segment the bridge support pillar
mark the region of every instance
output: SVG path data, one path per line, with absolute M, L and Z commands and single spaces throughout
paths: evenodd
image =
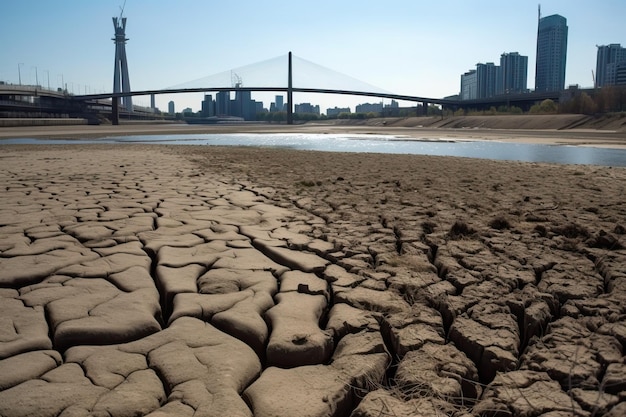
M 119 97 L 112 97 L 112 110 L 111 119 L 112 125 L 119 125 Z
M 422 103 L 423 107 L 423 115 L 426 116 L 428 115 L 428 108 L 429 104 L 428 102 L 424 102 Z
M 288 55 L 288 79 L 287 102 L 287 123 L 292 126 L 293 123 L 293 96 L 292 73 L 292 55 L 291 50 Z

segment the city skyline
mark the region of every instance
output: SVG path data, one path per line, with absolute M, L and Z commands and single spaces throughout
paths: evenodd
M 478 62 L 495 61 L 503 52 L 516 51 L 529 58 L 528 88 L 533 90 L 537 31 L 537 2 L 502 3 L 488 0 L 472 2 L 448 1 L 431 4 L 407 1 L 386 5 L 376 2 L 340 3 L 323 1 L 311 6 L 276 0 L 270 5 L 243 0 L 234 4 L 213 4 L 191 0 L 173 8 L 172 2 L 127 0 L 124 13 L 128 20 L 126 35 L 129 40 L 126 46 L 131 85 L 134 90 L 159 89 L 218 73 L 293 51 L 296 55 L 394 93 L 432 97 L 443 97 L 459 93 L 459 75 Z M 110 18 L 119 16 L 122 0 L 94 2 L 71 0 L 60 3 L 31 0 L 3 4 L 0 35 L 8 41 L 0 56 L 0 80 L 17 84 L 19 71 L 23 83 L 57 86 L 65 83 L 74 93 L 111 92 L 113 81 L 114 34 Z M 597 45 L 626 44 L 620 19 L 626 12 L 626 4 L 616 0 L 593 2 L 553 0 L 541 2 L 543 16 L 558 14 L 567 18 L 569 30 L 566 85 L 593 86 L 591 71 L 596 67 Z M 363 98 L 308 96 L 295 95 L 294 102 L 318 103 L 321 109 L 337 106 L 354 108 Z M 192 107 L 196 112 L 200 109 L 202 94 L 195 95 L 157 96 L 156 104 L 163 112 L 171 99 L 178 108 Z M 150 106 L 150 97 L 137 97 L 136 104 Z M 268 108 L 274 94 L 258 98 Z

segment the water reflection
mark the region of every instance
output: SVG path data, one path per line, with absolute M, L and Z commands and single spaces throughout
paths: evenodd
M 358 152 L 450 156 L 530 162 L 541 162 L 565 164 L 581 164 L 615 166 L 626 166 L 626 150 L 575 146 L 527 144 L 491 141 L 450 140 L 437 138 L 426 138 L 422 140 L 408 139 L 386 135 L 348 135 L 310 134 L 184 134 L 182 135 L 152 135 L 130 136 L 83 140 L 64 140 L 60 139 L 46 140 L 24 138 L 1 140 L 0 144 L 58 144 L 129 143 L 183 145 L 258 146 L 336 152 Z

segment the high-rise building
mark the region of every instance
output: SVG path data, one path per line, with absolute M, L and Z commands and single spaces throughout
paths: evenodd
M 553 15 L 541 18 L 539 14 L 536 57 L 535 91 L 559 91 L 565 89 L 565 81 L 568 31 L 567 19 L 559 15 Z
M 616 80 L 615 84 L 618 85 L 626 85 L 626 63 L 621 63 L 616 66 Z
M 218 116 L 223 116 L 230 115 L 230 92 L 226 91 L 221 91 L 216 94 L 215 113 Z
M 235 99 L 231 101 L 230 114 L 232 116 L 240 117 L 246 120 L 256 120 L 256 106 L 255 101 L 251 99 L 251 91 L 236 91 Z
M 364 103 L 357 105 L 356 104 L 355 113 L 381 113 L 383 110 L 383 103 L 381 102 L 379 103 Z
M 622 48 L 620 44 L 611 44 L 609 45 L 597 46 L 597 60 L 595 76 L 595 87 L 602 87 L 608 85 L 614 85 L 618 84 L 618 79 L 617 77 L 619 68 L 626 66 L 626 48 Z
M 492 97 L 496 95 L 496 82 L 499 77 L 498 76 L 499 67 L 491 63 L 479 63 L 476 65 L 477 79 L 477 97 L 479 99 Z
M 465 73 L 461 77 L 461 100 L 470 100 L 487 98 L 495 96 L 498 92 L 497 88 L 500 77 L 500 67 L 495 65 L 492 63 L 477 63 L 476 68 Z
M 276 95 L 275 98 L 275 103 L 276 111 L 283 111 L 284 109 L 284 99 L 282 95 Z
M 502 53 L 500 60 L 500 75 L 497 88 L 497 94 L 525 93 L 527 89 L 528 56 L 521 56 L 518 52 L 512 52 L 510 53 Z
M 168 104 L 168 113 L 172 115 L 175 114 L 175 105 L 174 101 L 169 101 Z
M 315 114 L 320 115 L 320 109 L 319 105 L 313 105 L 309 103 L 300 103 L 302 104 L 297 104 L 296 103 L 294 112 L 298 114 Z
M 477 99 L 477 73 L 475 69 L 473 69 L 461 75 L 461 92 L 460 96 L 461 100 L 470 100 Z
M 212 98 L 212 95 L 206 94 L 204 99 L 202 102 L 202 108 L 201 106 L 203 118 L 204 117 L 210 117 L 215 116 L 215 103 Z
M 254 107 L 255 111 L 254 110 L 255 115 L 254 116 L 254 120 L 256 120 L 256 116 L 257 114 L 266 113 L 267 111 L 267 109 L 265 109 L 262 101 L 255 101 L 253 100 Z

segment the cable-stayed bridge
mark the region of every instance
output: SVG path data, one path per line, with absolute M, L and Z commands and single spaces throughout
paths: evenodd
M 236 83 L 244 83 L 246 87 L 251 86 L 263 88 L 269 88 L 273 87 L 284 88 L 288 87 L 289 67 L 289 53 L 280 56 L 229 70 L 165 88 L 166 89 L 188 89 L 210 87 L 234 87 Z M 350 76 L 322 66 L 291 54 L 293 87 L 306 88 L 320 88 L 338 90 L 346 90 L 365 91 L 381 93 L 391 93 L 379 87 L 367 83 Z
M 28 86 L 0 85 L 0 110 L 4 108 L 31 111 L 35 109 L 52 112 L 58 111 L 79 113 L 85 107 L 112 114 L 112 123 L 118 124 L 120 111 L 131 112 L 120 105 L 121 98 L 136 96 L 151 96 L 169 94 L 211 92 L 287 92 L 287 118 L 289 123 L 293 123 L 293 93 L 314 93 L 369 97 L 412 102 L 427 108 L 429 104 L 438 104 L 445 108 L 486 109 L 492 106 L 507 105 L 515 105 L 527 109 L 533 104 L 549 98 L 557 102 L 560 98 L 560 92 L 514 94 L 475 100 L 456 100 L 396 94 L 290 54 L 281 56 L 165 88 L 146 90 L 76 95 L 70 95 L 65 91 L 50 91 L 37 86 Z M 20 97 L 24 99 L 14 100 L 3 104 L 2 97 Z M 27 102 L 34 97 L 41 98 L 35 103 Z
M 163 89 L 141 90 L 127 92 L 92 94 L 75 96 L 75 100 L 95 100 L 113 98 L 113 120 L 115 124 L 119 117 L 119 101 L 121 97 L 167 94 L 229 91 L 230 92 L 246 91 L 255 92 L 287 92 L 287 112 L 288 124 L 293 122 L 293 93 L 314 93 L 359 96 L 407 101 L 422 103 L 426 109 L 428 104 L 457 105 L 459 101 L 436 98 L 421 97 L 391 93 L 380 88 L 298 57 L 293 56 L 290 51 L 289 54 L 234 69 Z

